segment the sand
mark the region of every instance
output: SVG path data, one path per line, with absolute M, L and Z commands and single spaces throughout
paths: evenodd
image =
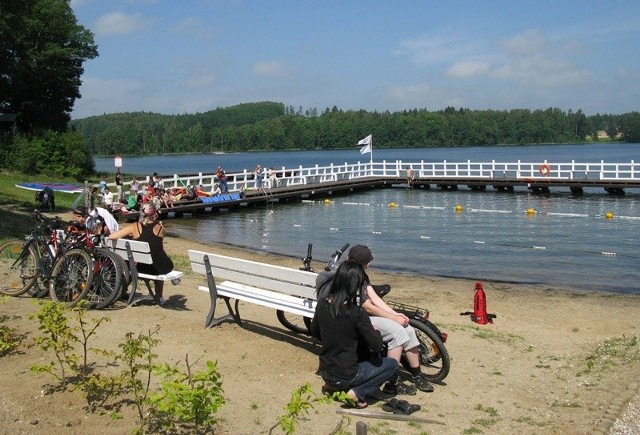
M 447 348 L 453 361 L 450 374 L 434 391 L 404 398 L 423 407 L 413 417 L 431 420 L 420 423 L 337 414 L 340 404 L 317 404 L 299 421 L 298 434 L 330 434 L 337 429 L 354 434 L 358 420 L 368 424 L 370 433 L 434 434 L 487 433 L 581 434 L 607 430 L 637 391 L 640 366 L 637 342 L 627 352 L 636 354 L 631 361 L 600 355 L 595 348 L 609 339 L 639 336 L 640 296 L 588 293 L 484 281 L 488 310 L 498 316 L 493 324 L 479 325 L 459 313 L 472 309 L 474 281 L 381 273 L 374 268 L 369 270 L 373 283 L 390 283 L 394 289 L 386 298 L 429 308 L 432 321 L 448 334 Z M 202 369 L 207 359 L 217 361 L 222 377 L 226 402 L 218 414 L 217 434 L 266 434 L 283 413 L 293 391 L 308 382 L 318 395 L 322 382 L 316 374 L 318 344 L 308 337 L 289 332 L 280 325 L 273 310 L 245 303 L 239 304 L 244 324 L 226 323 L 209 330 L 202 327 L 209 308 L 209 294 L 196 289 L 206 281 L 190 271 L 186 251 L 191 248 L 299 268 L 301 259 L 286 258 L 222 246 L 206 246 L 171 236 L 170 224 L 165 246 L 185 275 L 180 285 L 165 288 L 166 307 L 144 304 L 126 308 L 121 304 L 111 309 L 91 312 L 94 317 L 107 316 L 111 321 L 100 326 L 91 346 L 96 348 L 117 350 L 126 332 L 140 333 L 159 326 L 158 361 L 184 366 L 185 357 L 196 364 L 193 370 Z M 133 407 L 123 407 L 120 418 L 86 411 L 80 392 L 47 392 L 53 378 L 29 372 L 29 366 L 53 360 L 33 346 L 38 324 L 28 316 L 38 310 L 33 299 L 24 297 L 10 298 L 0 305 L 5 324 L 26 336 L 17 351 L 0 358 L 0 433 L 113 434 L 131 433 L 138 423 Z M 382 413 L 381 402 L 371 404 L 367 411 Z M 319 270 L 325 264 L 317 262 L 313 266 Z M 93 356 L 103 365 L 106 360 Z

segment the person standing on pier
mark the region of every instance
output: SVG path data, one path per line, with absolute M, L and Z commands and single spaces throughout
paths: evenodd
M 408 189 L 413 189 L 414 175 L 414 170 L 409 166 L 407 169 L 406 173 L 406 177 L 407 181 Z
M 217 167 L 216 176 L 218 178 L 219 182 L 219 186 L 221 193 L 228 193 L 227 175 L 226 174 L 222 166 Z
M 255 188 L 258 189 L 262 189 L 263 185 L 263 176 L 264 176 L 262 167 L 258 164 L 254 172 L 255 176 Z
M 277 174 L 273 166 L 271 167 L 270 167 L 268 172 L 269 186 L 272 188 L 278 187 L 278 181 Z

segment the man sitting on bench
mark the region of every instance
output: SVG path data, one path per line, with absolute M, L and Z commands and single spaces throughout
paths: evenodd
M 165 235 L 165 228 L 158 219 L 158 212 L 152 203 L 146 203 L 142 208 L 140 221 L 131 224 L 122 229 L 112 233 L 109 237 L 110 240 L 126 237 L 130 237 L 136 240 L 148 242 L 152 259 L 152 264 L 138 264 L 137 268 L 140 273 L 152 275 L 157 275 L 166 274 L 172 271 L 174 266 L 172 261 L 163 249 L 163 239 Z M 160 280 L 154 280 L 154 288 L 155 298 L 161 306 L 166 302 L 163 296 L 164 281 Z M 150 280 L 145 280 L 148 287 Z

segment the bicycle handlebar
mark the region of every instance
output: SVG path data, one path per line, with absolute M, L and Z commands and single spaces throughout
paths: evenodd
M 308 243 L 308 247 L 307 254 L 302 260 L 304 267 L 299 269 L 309 271 L 313 271 L 312 266 L 311 268 L 312 256 L 312 243 Z
M 332 255 L 330 260 L 328 264 L 325 268 L 326 271 L 329 271 L 335 268 L 341 256 L 344 252 L 350 245 L 349 243 L 346 243 L 343 247 L 338 250 Z

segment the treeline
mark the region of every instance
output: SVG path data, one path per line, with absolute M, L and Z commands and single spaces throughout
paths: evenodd
M 127 155 L 224 151 L 237 152 L 256 150 L 335 149 L 352 147 L 363 137 L 373 133 L 376 146 L 381 148 L 408 147 L 474 146 L 504 144 L 572 143 L 598 140 L 598 131 L 606 131 L 609 137 L 632 142 L 640 142 L 640 114 L 636 112 L 620 115 L 602 115 L 586 116 L 581 110 L 565 112 L 557 108 L 542 110 L 517 109 L 506 111 L 457 109 L 450 107 L 435 112 L 420 109 L 392 112 L 344 111 L 334 107 L 319 114 L 316 109 L 305 110 L 274 102 L 260 102 L 221 108 L 203 113 L 176 115 L 165 115 L 143 112 L 108 114 L 71 121 L 71 127 L 81 133 L 93 154 L 105 156 L 118 154 Z

